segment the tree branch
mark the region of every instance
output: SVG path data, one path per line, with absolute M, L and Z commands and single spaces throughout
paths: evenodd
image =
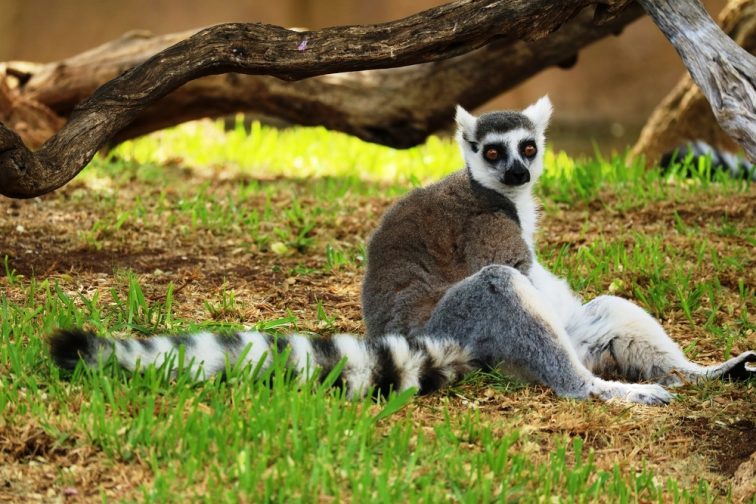
M 693 82 L 689 74 L 685 73 L 678 83 L 659 104 L 646 122 L 632 151 L 634 156 L 643 155 L 648 164 L 658 163 L 663 155 L 688 142 L 701 140 L 720 150 L 729 151 L 737 151 L 739 147 L 721 128 L 700 88 Z M 717 19 L 724 32 L 738 44 L 751 54 L 756 56 L 756 4 L 751 0 L 729 0 Z
M 711 18 L 698 0 L 639 0 L 639 2 L 676 49 L 694 80 L 706 97 L 720 125 L 733 139 L 741 145 L 752 162 L 756 162 L 756 58 L 730 39 Z
M 0 193 L 13 197 L 32 197 L 50 192 L 72 179 L 91 159 L 99 148 L 152 103 L 190 80 L 206 75 L 233 72 L 270 75 L 283 79 L 292 80 L 330 73 L 368 69 L 387 68 L 438 60 L 465 53 L 494 41 L 536 40 L 546 36 L 595 0 L 565 0 L 558 2 L 546 0 L 459 0 L 397 21 L 373 26 L 343 26 L 314 31 L 297 32 L 274 26 L 258 24 L 224 24 L 206 29 L 166 49 L 102 87 L 74 110 L 67 124 L 35 153 L 31 152 L 15 134 L 0 123 Z M 630 0 L 610 1 L 609 18 L 629 4 Z
M 200 117 L 217 117 L 236 112 L 275 118 L 294 124 L 319 125 L 351 134 L 368 141 L 401 148 L 417 145 L 429 135 L 451 123 L 454 106 L 459 103 L 469 108 L 478 106 L 551 65 L 572 66 L 582 48 L 603 37 L 620 32 L 625 25 L 642 15 L 641 7 L 634 4 L 612 19 L 597 26 L 594 8 L 586 8 L 548 37 L 536 41 L 494 42 L 470 53 L 441 61 L 398 68 L 334 74 L 290 82 L 266 76 L 231 74 L 203 77 L 190 82 L 149 106 L 110 141 L 114 143 Z M 174 43 L 191 36 L 194 32 L 154 36 L 132 31 L 118 39 L 63 61 L 44 65 L 11 62 L 6 65 L 19 84 L 14 89 L 17 105 L 27 109 L 11 118 L 10 126 L 19 128 L 29 123 L 31 114 L 40 115 L 38 122 L 49 123 L 50 109 L 62 117 L 68 116 L 76 104 L 88 97 L 101 85 Z M 40 145 L 63 124 L 50 124 L 42 133 L 32 136 L 28 128 L 17 130 L 28 146 Z M 0 102 L 0 117 L 4 108 Z

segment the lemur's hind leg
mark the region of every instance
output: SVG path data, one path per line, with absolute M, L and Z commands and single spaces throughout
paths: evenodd
M 669 402 L 671 395 L 659 385 L 629 384 L 604 380 L 594 375 L 581 363 L 570 342 L 567 333 L 542 300 L 530 281 L 514 268 L 496 265 L 486 267 L 451 287 L 439 302 L 426 326 L 428 335 L 453 338 L 465 345 L 481 365 L 498 369 L 549 386 L 560 396 L 580 398 L 595 396 L 605 400 L 613 398 L 645 404 L 660 404 Z
M 756 362 L 756 352 L 745 352 L 719 365 L 702 366 L 688 360 L 679 347 L 666 333 L 659 323 L 643 309 L 629 301 L 613 296 L 600 296 L 580 308 L 567 324 L 567 332 L 581 361 L 595 373 L 617 373 L 632 381 L 657 381 L 666 385 L 679 385 L 685 380 L 695 381 L 702 378 L 746 379 L 756 376 L 756 369 L 746 366 L 750 362 Z

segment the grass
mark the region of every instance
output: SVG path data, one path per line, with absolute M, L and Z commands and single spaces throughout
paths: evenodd
M 255 369 L 228 369 L 227 379 L 198 384 L 186 372 L 173 381 L 159 368 L 132 377 L 111 365 L 63 376 L 47 357 L 44 338 L 58 327 L 82 325 L 116 336 L 251 326 L 270 331 L 362 332 L 358 295 L 367 237 L 391 202 L 416 185 L 434 180 L 460 167 L 459 154 L 450 141 L 434 138 L 415 150 L 395 151 L 315 128 L 279 131 L 255 125 L 249 134 L 240 126 L 226 134 L 216 124 L 195 123 L 130 142 L 95 160 L 77 180 L 56 193 L 31 201 L 0 200 L 0 501 L 318 501 L 393 502 L 460 501 L 755 502 L 753 481 L 743 474 L 756 447 L 754 384 L 707 383 L 682 387 L 677 400 L 666 409 L 558 399 L 546 388 L 524 385 L 497 374 L 476 373 L 448 390 L 421 399 L 398 394 L 383 402 L 345 400 L 338 392 L 317 384 L 295 385 L 280 374 L 261 374 Z M 578 160 L 550 151 L 539 191 L 544 210 L 539 252 L 543 261 L 588 299 L 606 291 L 632 299 L 657 316 L 690 357 L 708 363 L 756 346 L 754 289 L 756 285 L 754 188 L 746 182 L 707 176 L 705 164 L 691 180 L 659 173 L 619 157 Z

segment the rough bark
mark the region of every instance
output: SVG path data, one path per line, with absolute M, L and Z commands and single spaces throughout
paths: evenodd
M 547 0 L 459 0 L 397 21 L 371 26 L 343 26 L 314 31 L 298 32 L 271 25 L 230 23 L 208 28 L 164 50 L 101 87 L 74 110 L 67 124 L 36 152 L 29 150 L 15 132 L 0 124 L 0 193 L 12 197 L 32 197 L 50 192 L 72 179 L 91 159 L 97 150 L 153 103 L 185 83 L 203 76 L 233 72 L 271 75 L 288 81 L 338 72 L 397 67 L 439 60 L 466 53 L 494 41 L 537 40 L 546 37 L 588 5 L 596 4 L 598 0 L 565 0 L 558 2 Z M 597 22 L 609 19 L 630 4 L 631 0 L 604 0 L 597 11 Z
M 639 6 L 632 6 L 601 25 L 596 25 L 594 9 L 589 7 L 548 37 L 532 42 L 517 41 L 513 43 L 495 42 L 467 54 L 441 61 L 400 68 L 326 75 L 294 82 L 286 82 L 272 77 L 236 74 L 204 77 L 190 82 L 148 107 L 114 137 L 113 143 L 196 118 L 222 116 L 236 111 L 280 119 L 286 122 L 307 125 L 321 125 L 355 135 L 365 140 L 401 148 L 420 144 L 429 134 L 451 123 L 454 105 L 460 103 L 467 107 L 477 107 L 550 65 L 572 66 L 580 49 L 598 39 L 621 31 L 624 26 L 643 14 Z M 120 38 L 67 60 L 46 65 L 8 65 L 15 70 L 17 83 L 16 92 L 25 102 L 44 104 L 44 111 L 54 111 L 59 117 L 67 117 L 77 104 L 93 93 L 95 89 L 156 53 L 194 33 L 186 32 L 155 37 L 143 32 L 132 32 Z M 26 144 L 33 148 L 40 146 L 39 135 L 31 141 L 21 134 Z M 14 122 L 6 123 L 18 131 Z M 54 132 L 52 126 L 44 130 Z
M 702 140 L 715 147 L 728 151 L 738 150 L 738 146 L 719 125 L 705 96 L 687 73 L 680 80 L 654 111 L 645 125 L 633 150 L 634 155 L 643 155 L 648 163 L 657 163 L 663 154 L 689 141 Z M 739 45 L 751 54 L 756 56 L 756 3 L 751 0 L 731 0 L 719 15 L 719 22 L 723 30 Z
M 723 130 L 742 147 L 750 160 L 756 163 L 756 58 L 729 38 L 710 17 L 698 0 L 638 0 L 643 7 L 679 53 L 693 80 L 699 87 L 707 99 L 716 118 Z

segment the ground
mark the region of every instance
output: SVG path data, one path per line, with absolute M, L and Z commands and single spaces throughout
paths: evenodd
M 188 376 L 172 381 L 155 372 L 132 377 L 112 367 L 63 375 L 49 361 L 43 339 L 57 327 L 79 325 L 123 337 L 206 327 L 256 326 L 278 331 L 363 332 L 359 300 L 365 241 L 387 207 L 413 185 L 441 175 L 431 171 L 387 182 L 373 173 L 296 178 L 254 160 L 252 169 L 230 162 L 171 158 L 150 164 L 143 156 L 160 157 L 152 142 L 170 144 L 171 136 L 129 144 L 90 167 L 79 179 L 53 194 L 31 200 L 0 200 L 0 258 L 5 264 L 0 303 L 2 348 L 0 359 L 0 501 L 180 500 L 200 497 L 211 501 L 312 500 L 510 500 L 537 501 L 545 499 L 666 501 L 670 500 L 755 502 L 756 442 L 754 384 L 709 382 L 684 386 L 671 406 L 656 407 L 559 399 L 546 387 L 520 384 L 500 375 L 477 374 L 446 391 L 422 398 L 397 397 L 385 403 L 348 402 L 332 390 L 299 390 L 290 382 L 261 383 L 243 379 L 197 385 Z M 754 287 L 756 283 L 756 190 L 749 183 L 722 179 L 665 177 L 623 159 L 579 161 L 551 154 L 539 195 L 545 206 L 538 241 L 542 260 L 587 299 L 609 292 L 632 299 L 655 315 L 691 358 L 708 364 L 756 347 Z M 229 141 L 214 129 L 201 135 L 205 143 L 235 143 L 237 151 L 248 140 L 273 152 L 300 149 L 309 129 L 292 138 L 259 128 L 250 135 L 236 130 Z M 309 166 L 334 156 L 363 159 L 353 164 L 377 164 L 378 153 L 338 137 L 337 144 L 290 163 Z M 446 141 L 405 154 L 408 163 L 453 166 L 457 151 Z M 319 132 L 318 142 L 332 141 L 329 133 Z

